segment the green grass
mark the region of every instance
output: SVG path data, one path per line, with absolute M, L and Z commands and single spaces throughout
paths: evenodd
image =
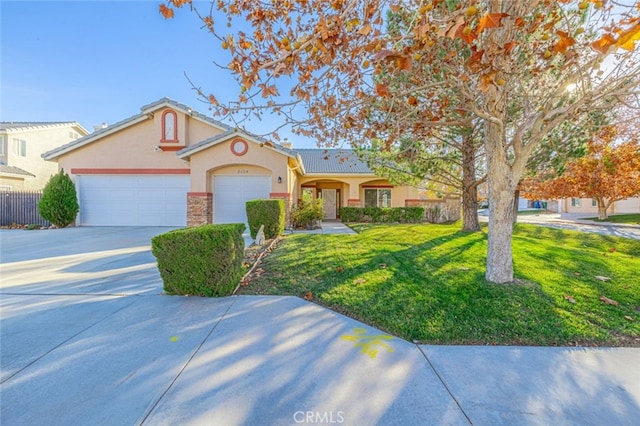
M 354 228 L 363 230 L 357 235 L 290 235 L 283 239 L 262 264 L 263 273 L 253 278 L 250 285 L 241 289 L 240 294 L 269 294 L 303 296 L 310 291 L 314 301 L 410 341 L 439 344 L 587 345 L 640 346 L 640 241 L 517 224 L 513 241 L 516 284 L 502 285 L 488 283 L 484 278 L 487 242 L 486 228 L 480 233 L 459 232 L 459 224 L 449 225 L 359 225 Z M 600 295 L 618 301 L 618 306 L 608 305 L 599 300 Z M 610 277 L 610 282 L 599 281 L 596 276 Z M 571 296 L 576 302 L 571 304 L 564 296 Z
M 609 222 L 616 223 L 633 224 L 640 225 L 640 214 L 620 214 L 616 215 L 610 215 L 607 219 L 601 220 L 596 217 L 584 218 L 587 220 L 592 220 L 598 222 Z

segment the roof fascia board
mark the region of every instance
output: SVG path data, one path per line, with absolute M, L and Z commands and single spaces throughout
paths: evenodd
M 225 132 L 213 137 L 211 142 L 203 144 L 192 149 L 186 148 L 182 153 L 178 151 L 178 158 L 183 159 L 187 159 L 191 156 L 197 153 L 217 145 L 238 137 L 250 141 L 263 147 L 267 148 L 287 157 L 296 159 L 295 155 L 279 150 L 275 147 L 269 146 L 271 144 L 259 140 L 245 133 L 236 130 L 230 133 Z
M 226 131 L 231 129 L 223 123 L 219 123 L 213 119 L 209 120 L 206 116 L 198 112 L 187 106 L 183 107 L 183 105 L 170 99 L 164 99 L 159 102 L 146 105 L 141 108 L 142 113 L 152 113 L 163 108 L 167 108 L 168 107 L 177 110 L 190 117 L 215 128 L 219 130 Z

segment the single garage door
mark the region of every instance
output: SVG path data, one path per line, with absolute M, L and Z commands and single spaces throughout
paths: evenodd
M 83 226 L 186 226 L 186 195 L 190 186 L 190 177 L 185 175 L 92 175 L 90 176 L 77 176 L 77 181 L 80 209 L 79 224 Z
M 218 175 L 213 177 L 214 199 L 214 223 L 247 223 L 246 214 L 246 201 L 257 199 L 268 199 L 271 191 L 271 176 L 232 176 Z

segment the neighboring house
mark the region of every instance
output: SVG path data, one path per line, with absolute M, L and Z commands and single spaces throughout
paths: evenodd
M 378 177 L 350 150 L 294 149 L 288 144 L 280 145 L 232 128 L 167 97 L 142 107 L 138 114 L 45 153 L 43 158 L 53 161 L 70 173 L 76 184 L 80 205 L 78 225 L 108 226 L 113 225 L 127 226 L 144 225 L 173 226 L 192 226 L 207 223 L 246 222 L 245 203 L 249 199 L 282 198 L 289 208 L 300 199 L 305 191 L 323 199 L 326 219 L 336 219 L 342 206 L 373 206 L 388 207 L 428 204 L 435 200 L 426 200 L 416 188 L 392 185 L 389 181 Z
M 596 199 L 588 198 L 571 198 L 567 199 L 558 200 L 558 213 L 574 213 L 597 214 L 598 212 Z M 608 214 L 640 213 L 640 196 L 614 202 L 607 211 Z
M 42 154 L 54 148 L 89 134 L 81 125 L 75 122 L 0 122 L 0 190 L 38 190 L 43 188 L 53 174 L 57 173 L 58 169 L 56 164 L 43 160 Z

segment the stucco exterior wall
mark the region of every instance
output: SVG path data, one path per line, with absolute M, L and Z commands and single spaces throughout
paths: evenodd
M 171 169 L 188 168 L 188 164 L 176 157 L 176 152 L 155 150 L 159 140 L 155 138 L 156 128 L 154 120 L 149 119 L 140 123 L 131 126 L 123 130 L 104 137 L 94 143 L 89 144 L 64 155 L 58 159 L 59 166 L 70 172 L 71 168 L 118 169 Z
M 55 125 L 10 130 L 6 132 L 7 144 L 7 165 L 14 166 L 33 174 L 36 177 L 25 177 L 22 187 L 14 186 L 14 189 L 36 190 L 44 188 L 50 177 L 58 172 L 58 165 L 54 162 L 46 161 L 40 156 L 45 152 L 67 143 L 84 135 L 79 129 L 70 125 Z M 13 149 L 14 139 L 26 140 L 26 156 L 24 157 L 16 154 Z
M 24 179 L 20 178 L 14 178 L 6 176 L 2 176 L 0 179 L 0 187 L 10 187 L 12 191 L 20 191 L 25 189 L 24 181 L 28 179 L 34 179 L 31 177 L 25 175 Z
M 232 138 L 195 154 L 190 157 L 191 175 L 191 191 L 212 193 L 211 174 L 242 175 L 261 175 L 270 174 L 272 181 L 272 193 L 289 193 L 290 189 L 288 181 L 289 172 L 286 157 L 280 152 L 247 140 L 248 149 L 244 155 L 238 156 L 231 151 L 231 142 L 238 138 Z M 282 177 L 282 182 L 278 184 L 278 177 Z
M 574 213 L 597 214 L 597 206 L 592 206 L 592 198 L 580 198 L 580 206 L 571 206 L 571 199 L 564 199 L 559 201 L 559 212 Z M 608 210 L 608 214 L 639 213 L 640 213 L 640 197 L 636 197 L 614 202 Z

